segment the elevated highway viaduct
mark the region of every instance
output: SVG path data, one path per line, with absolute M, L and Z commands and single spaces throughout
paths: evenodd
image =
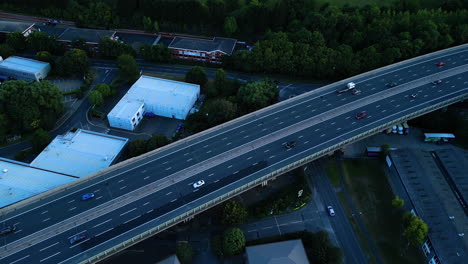
M 262 183 L 341 148 L 345 145 L 380 132 L 393 125 L 463 100 L 468 97 L 468 45 L 462 45 L 395 64 L 337 82 L 247 115 L 138 157 L 122 162 L 91 176 L 1 209 L 0 225 L 5 226 L 16 226 L 16 231 L 0 238 L 0 262 L 5 264 L 36 263 L 93 263 L 103 259 Z M 358 95 L 334 92 L 352 81 L 362 93 Z M 71 236 L 86 232 L 87 238 L 72 245 L 67 241 Z M 81 194 L 94 192 L 97 197 L 88 201 L 80 201 Z M 203 180 L 207 183 L 200 188 L 194 189 L 191 184 L 199 180 Z M 289 150 L 283 144 L 293 140 L 297 141 L 297 146 Z M 357 121 L 355 114 L 366 111 L 367 117 Z M 396 87 L 389 88 L 385 85 L 392 82 L 398 83 Z M 439 78 L 443 83 L 436 85 L 431 83 Z M 443 67 L 435 66 L 440 61 L 446 62 Z

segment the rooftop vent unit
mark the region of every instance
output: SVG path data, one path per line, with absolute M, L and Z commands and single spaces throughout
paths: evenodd
M 3 173 L 7 173 L 8 171 L 8 169 L 3 169 Z

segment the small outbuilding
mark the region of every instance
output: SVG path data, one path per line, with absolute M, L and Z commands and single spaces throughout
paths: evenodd
M 45 78 L 50 71 L 51 67 L 49 63 L 31 59 L 14 56 L 11 56 L 4 60 L 0 56 L 0 75 L 6 76 L 12 78 L 20 80 L 31 81 L 39 81 Z
M 124 96 L 111 111 L 107 116 L 111 127 L 119 128 L 133 131 L 140 122 L 145 114 L 153 114 L 159 116 L 178 119 L 185 120 L 190 111 L 200 95 L 200 87 L 199 85 L 142 75 L 132 86 Z
M 301 239 L 293 240 L 252 246 L 246 248 L 247 262 L 249 264 L 270 264 L 274 263 L 289 264 L 308 264 L 309 262 Z

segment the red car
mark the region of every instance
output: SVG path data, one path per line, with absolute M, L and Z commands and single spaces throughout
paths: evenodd
M 444 62 L 440 62 L 435 65 L 439 66 L 443 66 L 447 63 Z
M 364 112 L 362 112 L 358 114 L 354 117 L 359 120 L 360 119 L 364 118 L 368 115 Z

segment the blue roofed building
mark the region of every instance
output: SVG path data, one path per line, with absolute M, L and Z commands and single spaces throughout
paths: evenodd
M 0 56 L 0 75 L 6 76 L 12 78 L 20 80 L 31 81 L 39 81 L 45 78 L 50 71 L 51 67 L 49 63 L 36 60 L 19 57 L 15 56 L 11 56 L 4 60 Z
M 11 160 L 0 158 L 0 208 L 20 201 L 79 179 L 93 174 L 110 166 L 118 160 L 120 154 L 127 143 L 129 139 L 90 131 L 78 129 L 77 131 L 58 136 L 29 164 Z

